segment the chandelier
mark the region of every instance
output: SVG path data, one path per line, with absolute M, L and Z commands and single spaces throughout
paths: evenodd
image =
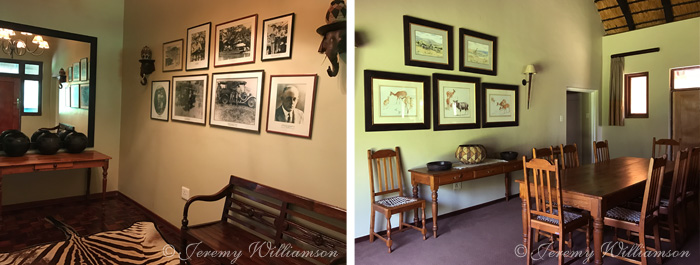
M 20 32 L 20 36 L 16 36 L 15 30 L 0 28 L 0 47 L 3 53 L 8 54 L 12 58 L 16 55 L 21 56 L 27 53 L 38 56 L 42 54 L 45 49 L 49 49 L 49 45 L 47 41 L 43 40 L 42 36 L 26 32 Z M 33 36 L 31 43 L 35 45 L 34 48 L 28 47 L 31 36 Z

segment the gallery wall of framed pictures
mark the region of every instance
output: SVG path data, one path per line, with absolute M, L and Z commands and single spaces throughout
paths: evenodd
M 84 57 L 75 62 L 69 64 L 70 66 L 66 67 L 66 83 L 61 87 L 66 90 L 65 97 L 66 95 L 66 106 L 71 108 L 78 109 L 89 110 L 90 85 L 89 84 L 89 57 Z

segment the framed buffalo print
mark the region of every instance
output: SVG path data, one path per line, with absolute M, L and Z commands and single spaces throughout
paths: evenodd
M 430 102 L 430 76 L 417 75 L 369 70 L 364 70 L 364 77 L 365 103 L 365 131 L 415 130 L 416 129 L 430 129 L 430 124 L 429 108 Z
M 162 81 L 153 81 L 151 89 L 151 119 L 159 120 L 168 121 L 169 117 L 170 95 L 170 80 L 164 80 Z
M 210 33 L 211 27 L 211 23 L 209 22 L 189 28 L 188 27 L 187 34 L 186 66 L 187 71 L 191 70 L 208 69 L 209 65 Z
M 404 56 L 406 65 L 452 70 L 454 69 L 453 42 L 453 27 L 448 25 L 409 16 L 403 16 L 404 44 Z
M 459 69 L 460 71 L 491 75 L 497 75 L 497 47 L 498 41 L 497 37 L 482 33 L 462 28 L 460 28 L 459 33 Z
M 227 22 L 216 25 L 215 32 L 215 50 L 214 65 L 215 67 L 255 62 L 255 49 L 257 29 L 257 22 L 258 14 L 253 15 Z
M 172 120 L 201 124 L 205 124 L 206 103 L 207 95 L 208 75 L 173 76 L 172 80 L 173 87 L 172 94 Z
M 210 125 L 213 125 L 259 132 L 260 128 L 262 91 L 264 78 L 264 70 L 255 71 L 218 73 L 212 75 L 210 111 Z
M 291 58 L 291 54 L 293 33 L 293 26 L 295 14 L 293 13 L 288 14 L 264 20 L 263 25 L 261 60 L 263 61 L 281 59 L 287 59 Z
M 267 122 L 267 132 L 277 133 L 307 138 L 311 138 L 311 133 L 317 77 L 317 74 L 304 74 L 300 75 L 272 75 L 270 78 L 270 86 Z
M 178 71 L 182 70 L 182 65 L 183 43 L 183 39 L 180 39 L 169 42 L 163 44 L 163 62 L 162 64 L 163 68 L 163 72 Z
M 511 85 L 490 83 L 483 83 L 483 104 L 482 108 L 483 118 L 483 127 L 494 127 L 519 126 L 519 95 L 518 90 L 519 86 L 515 85 Z
M 481 96 L 480 90 L 481 86 L 480 78 L 463 76 L 440 74 L 433 74 L 433 114 L 434 130 L 443 130 L 466 129 L 480 128 L 481 114 L 480 108 Z

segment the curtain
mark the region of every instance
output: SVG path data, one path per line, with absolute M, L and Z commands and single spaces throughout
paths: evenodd
M 624 57 L 617 57 L 615 58 L 611 58 L 610 87 L 610 102 L 609 125 L 612 126 L 624 126 L 624 108 L 623 85 L 624 81 L 623 77 L 624 67 Z

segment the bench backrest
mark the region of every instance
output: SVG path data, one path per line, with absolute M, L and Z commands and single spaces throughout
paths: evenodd
M 288 250 L 288 255 L 301 255 L 316 263 L 328 264 L 335 260 L 346 256 L 346 210 L 297 195 L 240 178 L 231 175 L 232 194 L 227 198 L 222 216 L 222 221 L 227 221 L 247 230 L 267 240 L 281 251 Z M 263 254 L 267 252 L 267 247 L 263 247 Z M 292 254 L 291 251 L 300 251 Z

